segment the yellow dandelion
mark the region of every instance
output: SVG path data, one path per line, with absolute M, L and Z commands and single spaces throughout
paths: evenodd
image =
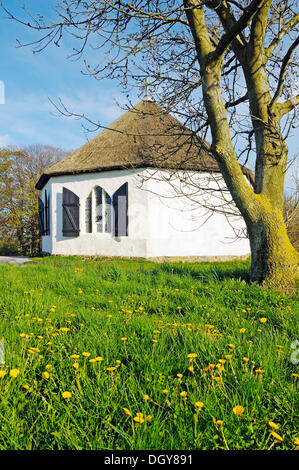
M 116 367 L 112 366 L 114 367 L 108 367 L 107 370 L 108 372 L 112 372 L 116 370 Z
M 79 363 L 73 363 L 73 367 L 77 370 L 79 369 Z
M 244 328 L 242 328 L 239 330 L 241 334 L 242 333 L 243 333 L 247 330 Z
M 149 422 L 152 420 L 152 416 L 151 415 L 147 415 L 146 417 L 146 421 Z
M 299 437 L 295 438 L 293 442 L 295 444 L 293 445 L 299 446 L 299 438 L 297 438 Z
M 167 395 L 169 393 L 168 389 L 163 389 L 162 393 L 165 395 Z
M 200 401 L 199 401 L 195 402 L 195 404 L 196 408 L 201 409 L 204 407 L 204 403 Z
M 267 322 L 267 318 L 263 317 L 262 318 L 261 317 L 259 321 L 262 323 L 266 323 Z
M 273 429 L 278 430 L 279 428 L 279 426 L 275 423 L 273 421 L 269 421 L 268 424 L 272 430 Z
M 228 344 L 228 347 L 231 349 L 235 349 L 235 345 L 233 344 Z
M 189 353 L 187 356 L 188 359 L 194 359 L 198 357 L 196 353 Z
M 52 369 L 52 365 L 51 364 L 48 364 L 44 367 L 48 370 L 51 370 Z
M 243 357 L 243 362 L 248 363 L 249 362 L 249 358 L 247 357 Z
M 243 411 L 244 413 L 244 408 L 242 406 L 238 405 L 234 407 L 233 410 L 234 414 L 238 416 L 242 415 Z
M 70 356 L 72 359 L 78 359 L 80 356 L 78 354 L 74 354 Z
M 291 376 L 294 377 L 298 378 L 299 376 L 299 374 L 295 373 L 292 373 Z
M 83 352 L 82 355 L 87 358 L 90 357 L 91 353 L 87 352 Z
M 6 371 L 2 370 L 0 370 L 0 378 L 4 378 L 4 376 L 8 373 Z
M 12 378 L 16 378 L 19 374 L 21 372 L 17 369 L 11 369 L 10 371 L 10 375 Z
M 94 358 L 90 359 L 89 358 L 89 363 L 93 363 L 92 364 L 96 362 L 96 359 Z
M 45 379 L 49 379 L 50 375 L 47 371 L 43 371 L 45 372 L 42 372 L 42 377 Z
M 62 391 L 62 397 L 65 399 L 70 399 L 72 397 L 72 393 L 68 391 L 64 391 L 63 393 Z
M 121 340 L 122 341 L 124 342 L 127 341 L 127 337 L 122 337 Z
M 255 372 L 256 374 L 260 374 L 260 375 L 264 373 L 265 371 L 261 369 L 256 369 Z
M 177 376 L 180 380 L 183 376 L 183 374 L 179 373 L 178 372 Z
M 279 441 L 283 441 L 284 440 L 283 437 L 282 437 L 277 433 L 274 431 L 272 431 L 271 434 L 275 439 Z
M 146 401 L 150 400 L 150 396 L 146 394 L 144 396 L 143 394 L 143 399 Z
M 131 413 L 129 409 L 125 408 L 123 408 L 125 414 L 129 416 L 131 415 Z
M 186 391 L 182 391 L 180 394 L 181 397 L 183 398 L 187 397 L 187 392 Z
M 104 360 L 103 357 L 98 356 L 98 357 L 95 358 L 96 362 L 102 362 Z
M 225 358 L 228 360 L 231 360 L 232 359 L 232 355 L 231 354 L 227 354 L 226 356 L 225 354 Z

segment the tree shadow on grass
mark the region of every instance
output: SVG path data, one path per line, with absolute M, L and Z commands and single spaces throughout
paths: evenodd
M 221 262 L 181 263 L 164 263 L 160 265 L 161 271 L 178 275 L 189 276 L 202 282 L 219 281 L 223 281 L 227 279 L 234 279 L 244 281 L 249 284 L 250 278 L 250 260 L 245 261 L 227 262 Z

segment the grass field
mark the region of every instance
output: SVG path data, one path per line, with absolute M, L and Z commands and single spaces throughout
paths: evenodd
M 298 385 L 299 373 L 293 341 L 299 340 L 298 323 L 298 298 L 289 298 L 247 283 L 249 262 L 191 264 L 117 260 L 85 260 L 69 257 L 45 257 L 21 267 L 5 265 L 0 266 L 0 338 L 5 346 L 5 363 L 0 369 L 0 449 L 144 449 L 185 449 L 294 449 L 299 446 L 298 411 Z

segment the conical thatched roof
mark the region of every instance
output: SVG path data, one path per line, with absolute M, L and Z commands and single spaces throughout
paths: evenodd
M 150 167 L 154 168 L 195 170 L 200 171 L 219 171 L 218 165 L 207 149 L 207 144 L 205 144 L 186 127 L 151 100 L 144 99 L 135 106 L 112 123 L 110 127 L 104 130 L 91 140 L 59 162 L 48 168 L 36 184 L 36 189 L 41 189 L 52 176 L 89 172 Z

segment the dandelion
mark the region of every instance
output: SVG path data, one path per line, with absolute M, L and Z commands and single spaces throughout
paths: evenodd
M 48 364 L 44 367 L 48 370 L 51 370 L 52 369 L 52 365 L 51 364 Z
M 28 384 L 24 384 L 23 387 L 26 391 L 27 390 L 29 389 L 29 385 Z
M 162 393 L 165 395 L 167 395 L 169 393 L 168 389 L 163 389 Z
M 127 416 L 131 416 L 131 413 L 129 409 L 125 408 L 123 408 L 124 412 Z
M 244 408 L 242 406 L 238 405 L 234 407 L 233 410 L 234 414 L 238 416 L 242 415 L 243 411 L 244 413 Z
M 275 439 L 279 441 L 283 441 L 284 440 L 283 437 L 282 437 L 277 433 L 274 431 L 272 431 L 271 434 Z
M 261 369 L 256 369 L 255 372 L 256 374 L 260 374 L 260 375 L 264 373 L 265 371 Z
M 261 317 L 259 321 L 262 323 L 266 323 L 267 322 L 267 318 L 263 317 L 262 318 Z
M 99 356 L 95 358 L 96 362 L 102 362 L 104 359 L 101 357 Z
M 87 358 L 90 357 L 91 353 L 87 352 L 83 352 L 82 355 Z
M 197 358 L 198 357 L 196 353 L 189 353 L 187 356 L 187 358 L 192 360 L 193 359 Z
M 143 394 L 143 399 L 146 401 L 150 400 L 150 396 L 146 394 L 144 396 Z
M 291 376 L 294 377 L 298 378 L 299 376 L 299 374 L 295 373 L 292 373 Z
M 180 380 L 183 376 L 183 374 L 179 373 L 178 372 L 177 376 Z
M 235 349 L 235 345 L 233 344 L 228 344 L 228 347 L 231 349 Z
M 10 371 L 10 375 L 12 378 L 16 378 L 19 374 L 20 373 L 18 369 L 11 369 Z
M 182 391 L 180 394 L 180 395 L 182 398 L 186 398 L 187 396 L 187 392 L 186 391 Z
M 202 409 L 204 407 L 204 403 L 200 401 L 196 401 L 198 402 L 195 402 L 195 405 L 197 409 Z
M 108 367 L 107 370 L 108 372 L 112 372 L 116 370 L 116 367 Z
M 97 361 L 93 358 L 91 359 L 89 359 L 89 363 L 91 363 L 92 364 L 96 362 Z
M 80 356 L 78 354 L 74 354 L 70 356 L 72 359 L 78 359 Z
M 73 367 L 77 370 L 79 369 L 79 363 L 73 363 Z
M 8 373 L 6 371 L 2 370 L 0 370 L 0 378 L 4 378 L 4 376 Z
M 138 413 L 137 412 L 136 417 L 133 418 L 135 422 L 140 423 L 144 423 L 144 418 L 142 413 Z
M 299 446 L 299 438 L 295 438 L 293 442 L 295 444 L 293 445 Z
M 47 371 L 45 371 L 42 373 L 42 377 L 45 379 L 49 379 L 50 375 Z
M 122 341 L 124 342 L 127 341 L 127 337 L 122 337 L 121 340 Z
M 228 360 L 231 360 L 232 359 L 232 355 L 231 354 L 227 354 L 226 356 L 225 354 L 225 358 Z
M 194 371 L 194 366 L 192 365 L 191 364 L 188 368 L 188 369 L 192 374 Z
M 273 429 L 278 430 L 279 428 L 279 426 L 275 423 L 271 421 L 269 421 L 268 424 L 272 430 Z
M 64 391 L 63 393 L 62 391 L 62 397 L 65 399 L 70 399 L 72 397 L 72 393 L 68 391 Z
M 244 328 L 242 328 L 239 330 L 241 334 L 242 333 L 243 333 L 247 330 Z
M 243 362 L 248 363 L 249 362 L 249 358 L 247 357 L 243 357 Z

